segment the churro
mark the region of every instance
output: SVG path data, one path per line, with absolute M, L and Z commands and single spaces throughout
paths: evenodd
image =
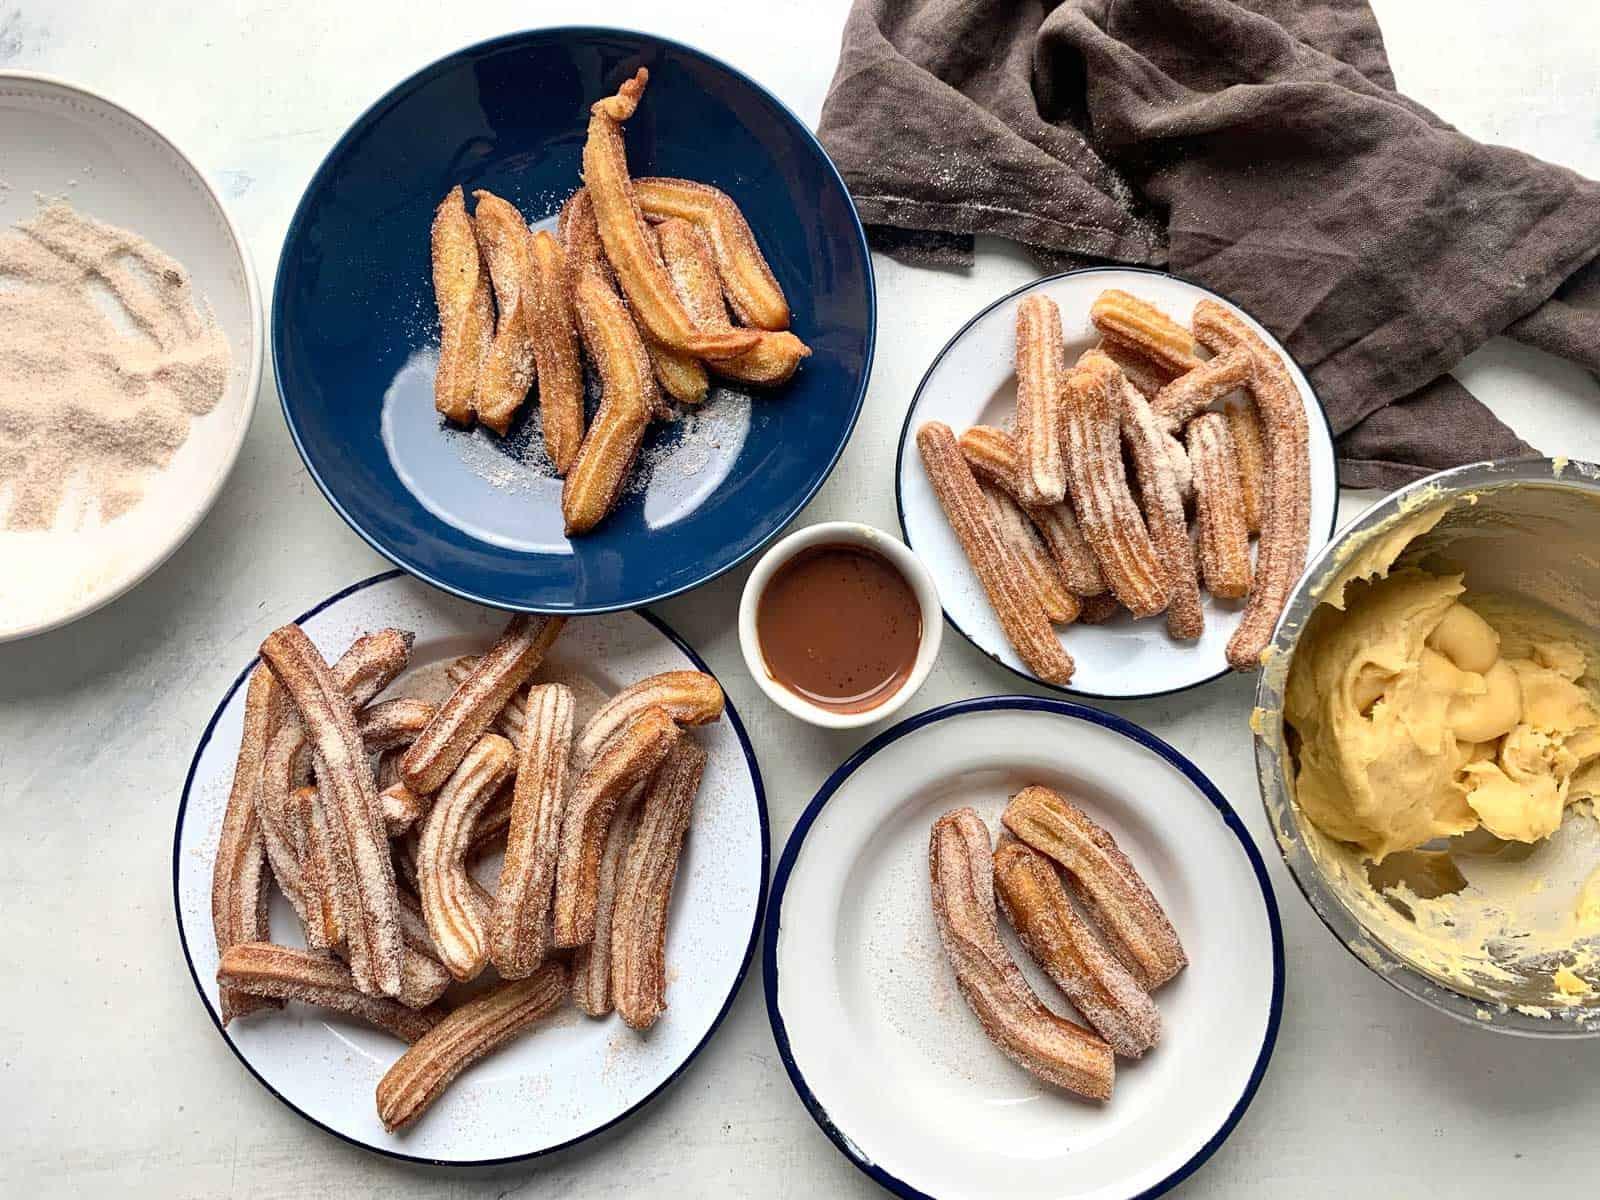
M 418 1041 L 444 1018 L 444 1011 L 436 1007 L 413 1009 L 394 1000 L 363 994 L 356 986 L 347 967 L 323 954 L 257 941 L 230 946 L 222 953 L 216 977 L 220 987 L 257 997 L 267 997 L 280 1003 L 291 1000 L 349 1015 L 411 1044 Z
M 790 326 L 790 307 L 737 204 L 722 191 L 703 183 L 666 177 L 648 177 L 633 180 L 633 197 L 645 214 L 653 219 L 677 218 L 693 223 L 704 233 L 712 248 L 727 301 L 742 324 L 759 330 L 782 331 Z
M 298 627 L 290 624 L 268 635 L 261 647 L 261 656 L 293 700 L 314 753 L 319 788 L 325 802 L 336 877 L 340 924 L 357 986 L 369 994 L 396 995 L 400 988 L 401 940 L 397 924 L 394 878 L 373 775 L 366 761 L 349 701 L 314 646 Z
M 1016 484 L 1018 500 L 1035 507 L 1062 502 L 1066 494 L 1066 480 L 1060 436 L 1061 426 L 1060 398 L 1067 370 L 1059 309 L 1053 301 L 1040 293 L 1030 294 L 1017 303 L 1015 319 L 1015 364 L 1017 396 L 1015 418 L 1017 458 Z
M 400 764 L 401 776 L 414 791 L 424 796 L 438 789 L 504 707 L 511 695 L 528 681 L 565 625 L 565 618 L 519 614 L 512 618 L 492 648 L 476 664 L 467 677 L 438 708 L 432 720 L 407 750 Z
M 339 923 L 336 874 L 325 812 L 317 787 L 313 784 L 298 787 L 291 791 L 285 811 L 285 818 L 293 826 L 292 841 L 299 849 L 299 881 L 303 896 L 309 901 L 307 915 L 303 920 L 304 936 L 308 947 L 315 950 L 337 947 L 342 939 Z
M 659 766 L 680 735 L 678 726 L 664 709 L 650 707 L 585 763 L 562 820 L 553 911 L 554 945 L 561 947 L 579 946 L 594 940 L 596 929 L 596 907 L 600 859 L 617 804 L 635 786 L 647 779 Z
M 525 720 L 525 694 L 520 690 L 513 693 L 492 723 L 493 729 L 520 747 Z M 446 678 L 452 687 L 459 687 L 469 676 L 479 660 L 479 656 L 469 655 L 456 658 L 446 668 Z
M 918 430 L 917 443 L 929 480 L 944 512 L 991 603 L 1009 642 L 1029 669 L 1043 681 L 1064 684 L 1072 678 L 1073 662 L 1061 645 L 1015 554 L 1000 536 L 987 503 L 948 425 L 929 421 Z
M 368 753 L 379 753 L 410 745 L 437 713 L 435 706 L 424 701 L 410 698 L 400 698 L 367 705 L 357 714 L 357 730 Z
M 1201 636 L 1204 625 L 1198 574 L 1180 486 L 1167 445 L 1167 438 L 1147 399 L 1123 377 L 1117 390 L 1123 439 L 1130 450 L 1148 532 L 1161 567 L 1168 596 L 1166 619 L 1168 632 L 1176 639 L 1191 640 Z
M 1206 586 L 1216 597 L 1238 599 L 1250 591 L 1252 567 L 1238 462 L 1228 421 L 1221 413 L 1205 413 L 1191 420 L 1186 431 L 1190 459 L 1195 471 L 1198 555 Z
M 583 175 L 607 258 L 635 316 L 652 341 L 665 348 L 704 359 L 725 359 L 752 349 L 757 336 L 742 330 L 715 332 L 698 329 L 678 297 L 651 240 L 649 228 L 635 200 L 623 142 L 622 123 L 632 117 L 648 80 L 648 71 L 642 67 L 612 95 L 593 104 L 583 156 Z
M 1175 378 L 1175 374 L 1134 347 L 1109 339 L 1103 339 L 1096 348 L 1113 360 L 1126 377 L 1147 400 L 1153 400 L 1164 386 Z
M 1090 350 L 1067 377 L 1063 392 L 1063 448 L 1067 463 L 1068 487 L 1079 523 L 1111 590 L 1135 616 L 1150 616 L 1165 610 L 1171 596 L 1144 518 L 1129 489 L 1122 457 L 1120 409 L 1124 376 L 1107 356 Z
M 1300 394 L 1282 359 L 1236 314 L 1214 301 L 1202 300 L 1195 308 L 1193 321 L 1196 337 L 1216 354 L 1238 345 L 1247 348 L 1252 358 L 1250 389 L 1260 418 L 1265 456 L 1265 496 L 1254 578 L 1243 617 L 1227 648 L 1228 661 L 1237 670 L 1257 668 L 1291 589 L 1304 568 L 1309 538 L 1311 490 L 1307 415 Z
M 1091 306 L 1090 319 L 1103 337 L 1135 352 L 1146 360 L 1175 375 L 1181 375 L 1200 365 L 1193 334 L 1153 305 L 1120 289 L 1109 289 L 1101 294 Z
M 504 982 L 456 1008 L 429 1031 L 395 1062 L 376 1087 L 377 1112 L 386 1129 L 392 1133 L 418 1119 L 462 1070 L 559 1008 L 568 991 L 566 968 L 558 963 L 548 963 L 527 979 Z
M 723 289 L 710 241 L 700 227 L 675 217 L 664 220 L 656 228 L 663 260 L 678 295 L 699 327 L 716 331 L 731 329 Z M 761 386 L 774 386 L 787 382 L 811 349 L 790 331 L 781 331 L 759 331 L 757 344 L 745 353 L 709 364 L 712 370 L 724 377 Z
M 1112 835 L 1058 793 L 1043 787 L 1030 785 L 1012 798 L 1001 818 L 1006 828 L 1029 846 L 1056 861 L 1065 870 L 1069 888 L 1103 935 L 1110 950 L 1146 991 L 1152 991 L 1172 978 L 1187 965 L 1187 956 L 1167 916 L 1127 856 L 1118 847 Z
M 543 962 L 548 949 L 548 928 L 573 732 L 575 705 L 571 691 L 562 684 L 532 686 L 525 704 L 526 738 L 519 746 L 506 849 L 491 919 L 489 953 L 495 966 L 503 978 L 524 978 Z
M 262 768 L 272 730 L 274 680 L 264 663 L 252 670 L 247 687 L 240 744 L 213 868 L 211 900 L 213 927 L 219 954 L 240 943 L 266 940 L 269 936 L 267 902 L 268 871 L 265 847 L 257 806 Z M 278 1007 L 282 1003 L 223 985 L 219 989 L 221 1023 L 263 1007 Z
M 1103 576 L 1068 502 L 1040 507 L 1021 505 L 1048 547 L 1069 590 L 1078 597 L 1085 598 L 1101 594 L 1108 589 Z M 962 454 L 976 477 L 1005 491 L 1021 503 L 1016 482 L 1018 459 L 1015 441 L 1009 433 L 996 427 L 979 425 L 970 428 L 960 436 L 959 444 Z
M 724 693 L 714 677 L 700 671 L 676 670 L 646 677 L 617 693 L 597 710 L 580 732 L 575 749 L 577 760 L 581 763 L 592 761 L 608 743 L 649 708 L 660 708 L 680 726 L 695 726 L 716 722 L 724 711 Z
M 1151 405 L 1163 428 L 1169 432 L 1178 432 L 1193 418 L 1247 382 L 1251 373 L 1251 361 L 1249 353 L 1241 347 L 1234 347 L 1202 362 L 1194 368 L 1163 386 Z
M 948 812 L 932 825 L 928 855 L 933 908 L 940 937 L 962 993 L 989 1038 L 1014 1062 L 1040 1079 L 1090 1099 L 1110 1099 L 1116 1068 L 1111 1048 L 1100 1037 L 1048 1010 L 1033 992 L 999 936 L 990 837 L 982 819 L 969 807 Z
M 545 448 L 558 475 L 564 475 L 577 455 L 584 431 L 584 386 L 575 319 L 570 303 L 564 250 L 554 236 L 545 229 L 532 233 L 529 244 L 529 272 L 524 296 L 538 383 L 538 400 Z
M 591 1017 L 603 1017 L 613 1011 L 613 949 L 612 932 L 617 891 L 624 859 L 636 832 L 642 787 L 635 787 L 618 804 L 607 833 L 600 858 L 595 901 L 595 936 L 591 941 L 572 950 L 571 962 L 573 999 L 578 1008 Z
M 1100 1036 L 1122 1057 L 1138 1058 L 1160 1041 L 1161 1019 L 1156 1006 L 1129 971 L 1110 954 L 1071 906 L 1055 868 L 1048 859 L 1016 841 L 1003 843 L 994 854 L 996 896 L 1003 911 L 1027 951 Z
M 1039 534 L 1017 502 L 1002 490 L 980 482 L 978 486 L 989 508 L 997 534 L 1022 566 L 1031 583 L 1034 594 L 1046 616 L 1052 623 L 1065 624 L 1075 619 L 1080 608 L 1079 600 L 1068 588 L 1061 572 Z
M 675 745 L 647 787 L 638 807 L 637 825 L 623 863 L 610 922 L 612 1000 L 627 1026 L 639 1030 L 649 1029 L 665 1009 L 666 971 L 665 952 L 668 911 L 682 845 L 708 756 L 695 740 L 684 737 Z
M 475 822 L 497 787 L 513 772 L 516 754 L 508 740 L 491 733 L 483 735 L 464 757 L 442 789 L 423 823 L 417 849 L 418 890 L 429 934 L 443 964 L 458 981 L 475 978 L 488 960 L 488 913 L 470 883 L 465 860 Z
M 1265 455 L 1259 417 L 1253 401 L 1247 400 L 1242 403 L 1229 404 L 1222 410 L 1228 421 L 1239 468 L 1241 494 L 1247 529 L 1252 533 L 1260 532 L 1264 501 Z
M 441 332 L 439 359 L 435 379 L 435 403 L 438 411 L 453 422 L 470 423 L 474 415 L 474 399 L 484 359 L 488 354 L 493 334 L 493 314 L 488 273 L 482 262 L 472 223 L 466 212 L 463 192 L 459 185 L 451 190 L 437 208 L 431 231 L 432 274 Z
M 501 435 L 507 432 L 535 379 L 535 360 L 527 285 L 532 272 L 530 234 L 526 221 L 514 206 L 485 189 L 474 192 L 475 206 L 473 225 L 482 260 L 487 266 L 498 313 L 492 341 L 481 366 L 473 403 L 478 419 Z
M 575 285 L 575 306 L 584 340 L 602 380 L 602 401 L 563 486 L 561 507 L 568 536 L 591 531 L 613 509 L 636 457 L 659 398 L 649 356 L 628 312 L 616 295 L 594 271 L 582 272 Z

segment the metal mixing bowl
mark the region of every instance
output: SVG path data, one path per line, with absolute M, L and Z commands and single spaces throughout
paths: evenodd
M 1381 525 L 1434 502 L 1458 501 L 1434 529 L 1412 544 L 1427 566 L 1441 561 L 1447 570 L 1464 572 L 1473 592 L 1500 592 L 1536 601 L 1589 629 L 1600 631 L 1600 466 L 1561 459 L 1532 459 L 1474 464 L 1430 476 L 1385 498 L 1342 529 L 1310 565 L 1293 592 L 1281 618 L 1258 686 L 1253 724 L 1258 777 L 1264 804 L 1290 874 L 1325 925 L 1362 963 L 1400 991 L 1472 1026 L 1528 1036 L 1600 1036 L 1600 999 L 1583 1007 L 1551 1008 L 1548 1018 L 1517 1010 L 1519 1006 L 1549 1006 L 1550 985 L 1532 978 L 1501 990 L 1474 991 L 1427 975 L 1389 947 L 1377 929 L 1345 901 L 1307 846 L 1303 820 L 1292 796 L 1290 748 L 1282 715 L 1284 689 L 1301 631 L 1344 563 Z

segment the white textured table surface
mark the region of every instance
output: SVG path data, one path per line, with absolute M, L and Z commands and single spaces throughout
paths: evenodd
M 353 1150 L 304 1124 L 247 1077 L 204 1017 L 183 964 L 171 911 L 170 846 L 178 792 L 197 737 L 216 700 L 266 632 L 345 584 L 386 566 L 329 509 L 294 453 L 269 379 L 238 468 L 209 518 L 174 558 L 128 597 L 63 631 L 0 649 L 0 975 L 0 1193 L 180 1196 L 642 1195 L 871 1195 L 876 1193 L 808 1119 L 776 1058 L 755 969 L 717 1039 L 669 1092 L 612 1134 L 542 1163 L 468 1175 L 420 1171 Z M 1282 870 L 1265 829 L 1248 756 L 1249 680 L 1231 679 L 1171 700 L 1113 706 L 1189 753 L 1233 801 L 1264 848 L 1283 913 L 1290 973 L 1282 1031 L 1267 1080 L 1231 1139 L 1180 1191 L 1184 1196 L 1410 1194 L 1435 1183 L 1456 1196 L 1498 1196 L 1552 1179 L 1591 1180 L 1600 1110 L 1600 1043 L 1558 1046 L 1487 1037 L 1431 1014 L 1379 982 L 1327 936 Z M 304 182 L 346 124 L 391 83 L 457 46 L 528 25 L 589 22 L 603 15 L 584 2 L 387 5 L 370 0 L 219 4 L 35 1 L 0 5 L 0 64 L 64 75 L 119 99 L 168 134 L 220 184 L 267 281 Z M 1594 55 L 1600 12 L 1561 0 L 1385 0 L 1377 5 L 1401 87 L 1467 131 L 1600 175 Z M 877 258 L 881 336 L 865 413 L 841 465 L 801 521 L 850 517 L 895 529 L 892 482 L 885 472 L 908 398 L 930 357 L 975 309 L 1036 273 L 1015 249 L 987 243 L 971 273 L 917 271 Z M 815 123 L 836 56 L 845 0 L 769 0 L 747 5 L 617 0 L 603 18 L 686 40 L 739 65 Z M 768 705 L 745 673 L 732 627 L 742 570 L 659 610 L 709 658 L 748 721 L 767 783 L 776 853 L 815 787 L 868 733 L 833 735 L 803 727 Z M 1473 355 L 1462 378 L 1536 446 L 1600 459 L 1599 387 L 1581 371 L 1506 343 Z M 1017 688 L 1017 684 L 952 633 L 916 708 Z

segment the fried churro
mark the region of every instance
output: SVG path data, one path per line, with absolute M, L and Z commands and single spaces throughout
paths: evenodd
M 718 360 L 744 353 L 753 347 L 757 337 L 749 331 L 706 332 L 697 328 L 676 293 L 652 242 L 649 229 L 634 197 L 623 142 L 622 123 L 632 117 L 648 80 L 648 71 L 642 67 L 612 95 L 593 104 L 583 156 L 583 175 L 607 258 L 633 312 L 650 339 L 662 347 L 699 358 Z
M 469 675 L 446 699 L 400 761 L 400 771 L 406 783 L 419 795 L 428 795 L 438 789 L 505 706 L 512 694 L 527 682 L 566 623 L 562 617 L 514 615 L 490 651 L 480 658 Z
M 1013 797 L 1002 815 L 1002 824 L 1024 843 L 1052 859 L 1064 869 L 1073 895 L 1085 908 L 1113 953 L 1147 992 L 1167 982 L 1187 965 L 1187 956 L 1167 916 L 1127 856 L 1119 849 L 1112 835 L 1057 792 L 1040 786 L 1029 786 Z
M 1164 386 L 1175 378 L 1175 374 L 1134 347 L 1109 339 L 1103 339 L 1096 348 L 1113 360 L 1126 377 L 1147 400 L 1154 400 Z
M 1200 365 L 1193 334 L 1150 303 L 1119 289 L 1110 289 L 1100 294 L 1090 309 L 1090 319 L 1103 337 L 1138 354 L 1142 358 L 1175 375 L 1181 375 Z
M 1001 489 L 980 482 L 978 486 L 989 508 L 997 534 L 1022 566 L 1032 584 L 1034 595 L 1051 623 L 1065 624 L 1075 620 L 1081 606 L 1078 599 L 1068 588 L 1061 572 L 1036 529 L 1016 501 Z
M 1059 308 L 1044 294 L 1032 293 L 1018 302 L 1015 317 L 1015 362 L 1017 397 L 1015 418 L 1017 458 L 1016 485 L 1019 500 L 1034 507 L 1060 503 L 1066 495 L 1066 480 L 1060 436 L 1061 424 L 1060 398 L 1067 370 Z
M 1171 598 L 1144 518 L 1129 489 L 1122 457 L 1120 408 L 1124 378 L 1114 362 L 1099 352 L 1089 351 L 1069 374 L 1063 392 L 1064 440 L 1069 492 L 1081 527 L 1111 590 L 1135 616 L 1149 616 L 1163 611 Z
M 291 1000 L 349 1015 L 409 1043 L 416 1043 L 444 1018 L 444 1011 L 436 1007 L 413 1009 L 393 1000 L 364 994 L 356 986 L 346 966 L 322 954 L 257 941 L 230 946 L 222 953 L 217 973 L 219 986 L 253 996 L 269 998 L 279 1003 Z
M 529 250 L 530 270 L 525 292 L 538 384 L 538 400 L 545 448 L 558 475 L 565 475 L 575 459 L 584 434 L 584 380 L 578 349 L 578 333 L 567 281 L 566 255 L 560 243 L 550 232 L 541 229 L 531 235 Z
M 1207 588 L 1217 597 L 1233 599 L 1244 597 L 1250 591 L 1252 568 L 1239 469 L 1229 424 L 1223 414 L 1211 412 L 1195 417 L 1187 426 L 1186 435 L 1190 459 L 1195 472 L 1198 546 L 1201 569 Z
M 489 950 L 492 961 L 503 978 L 524 978 L 542 963 L 548 951 L 548 929 L 573 732 L 575 704 L 571 691 L 562 684 L 532 686 L 525 704 L 525 740 L 519 745 L 506 848 L 492 915 Z
M 409 1048 L 380 1080 L 376 1092 L 377 1112 L 386 1129 L 393 1133 L 417 1120 L 462 1070 L 559 1008 L 568 991 L 567 972 L 560 963 L 548 963 L 526 979 L 502 983 L 456 1008 Z
M 1090 1099 L 1108 1100 L 1112 1092 L 1116 1067 L 1111 1049 L 1100 1037 L 1048 1010 L 1029 986 L 999 936 L 989 832 L 980 817 L 969 807 L 948 812 L 932 825 L 928 855 L 933 908 L 940 937 L 962 993 L 989 1038 L 1014 1062 L 1040 1079 Z
M 1041 507 L 1022 506 L 1048 547 L 1069 590 L 1082 599 L 1106 592 L 1107 584 L 1067 501 Z M 1021 504 L 1016 481 L 1018 458 L 1015 441 L 1009 433 L 995 427 L 980 425 L 967 429 L 959 439 L 960 450 L 977 479 L 1003 489 Z
M 648 786 L 639 804 L 637 823 L 622 866 L 610 923 L 612 999 L 625 1024 L 637 1030 L 649 1029 L 665 1010 L 666 973 L 665 952 L 668 911 L 682 845 L 707 761 L 706 752 L 693 739 L 683 738 L 675 745 Z
M 1009 642 L 1029 669 L 1042 680 L 1059 684 L 1070 680 L 1074 663 L 1061 645 L 1015 554 L 1001 537 L 987 503 L 948 425 L 929 421 L 918 430 L 917 443 L 931 485 L 948 520 L 989 599 Z
M 617 804 L 634 787 L 649 777 L 660 765 L 680 735 L 678 725 L 663 708 L 649 708 L 642 713 L 586 763 L 571 796 L 562 823 L 553 910 L 553 934 L 556 947 L 583 946 L 595 938 L 600 859 Z
M 652 177 L 633 180 L 634 198 L 645 214 L 654 219 L 677 218 L 692 223 L 704 233 L 711 246 L 727 301 L 744 325 L 765 331 L 783 331 L 790 326 L 790 307 L 737 204 L 719 189 L 694 181 L 664 177 Z
M 725 702 L 723 691 L 714 677 L 694 670 L 675 670 L 661 673 L 644 678 L 617 693 L 597 710 L 580 732 L 576 745 L 576 757 L 582 763 L 590 762 L 623 730 L 648 709 L 659 708 L 681 726 L 697 726 L 714 722 L 722 716 Z
M 617 891 L 623 862 L 636 831 L 642 787 L 636 787 L 619 802 L 606 835 L 600 858 L 595 899 L 595 936 L 591 941 L 573 949 L 571 958 L 573 999 L 578 1008 L 591 1017 L 604 1017 L 614 1010 L 612 932 Z
M 1168 596 L 1166 619 L 1168 631 L 1175 639 L 1192 640 L 1201 636 L 1204 625 L 1198 574 L 1180 486 L 1167 445 L 1167 438 L 1149 402 L 1124 377 L 1117 393 L 1123 439 L 1130 451 L 1139 486 L 1146 526 L 1162 570 Z
M 1241 622 L 1227 648 L 1228 661 L 1238 671 L 1258 667 L 1287 598 L 1305 565 L 1309 536 L 1311 492 L 1308 421 L 1300 393 L 1284 362 L 1240 316 L 1214 301 L 1203 300 L 1196 306 L 1193 321 L 1196 337 L 1216 354 L 1240 345 L 1252 355 L 1252 375 L 1249 386 L 1260 418 L 1265 455 L 1265 495 L 1254 580 Z
M 1163 386 L 1151 406 L 1166 432 L 1175 433 L 1182 429 L 1190 420 L 1247 382 L 1251 374 L 1251 361 L 1249 353 L 1241 347 L 1234 347 L 1201 362 L 1194 368 Z
M 498 312 L 493 338 L 481 365 L 473 405 L 479 420 L 503 436 L 507 432 L 534 381 L 536 368 L 527 284 L 532 271 L 529 226 L 515 207 L 487 190 L 474 191 L 475 206 L 473 225 L 482 260 L 486 263 Z
M 466 212 L 463 192 L 460 186 L 451 189 L 437 209 L 431 231 L 432 274 L 441 332 L 440 352 L 435 379 L 435 402 L 437 410 L 450 420 L 463 424 L 472 422 L 479 377 L 493 337 L 493 315 L 489 274 L 482 261 L 472 223 Z
M 1026 950 L 1117 1055 L 1137 1059 L 1159 1042 L 1162 1020 L 1156 1006 L 1131 973 L 1110 954 L 1071 906 L 1055 868 L 1048 859 L 1018 842 L 1006 842 L 994 853 L 995 889 L 1001 907 Z
M 1229 404 L 1223 410 L 1229 424 L 1239 468 L 1241 495 L 1247 528 L 1252 534 L 1260 531 L 1264 506 L 1265 454 L 1259 417 L 1253 401 L 1248 400 L 1242 403 Z

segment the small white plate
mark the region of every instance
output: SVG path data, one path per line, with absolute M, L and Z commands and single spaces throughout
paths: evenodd
M 759 769 L 739 717 L 730 702 L 722 720 L 694 731 L 709 756 L 673 893 L 668 936 L 668 1010 L 648 1035 L 635 1034 L 614 1017 L 595 1021 L 569 1006 L 549 1021 L 468 1069 L 416 1125 L 396 1135 L 385 1132 L 375 1111 L 375 1085 L 403 1049 L 395 1039 L 337 1015 L 300 1005 L 235 1020 L 221 1033 L 233 1051 L 264 1086 L 307 1120 L 352 1143 L 398 1158 L 451 1165 L 480 1165 L 536 1156 L 585 1138 L 627 1117 L 667 1086 L 709 1040 L 731 1003 L 752 957 L 767 878 L 767 816 Z M 312 609 L 298 623 L 330 659 L 363 632 L 391 626 L 416 632 L 411 665 L 391 694 L 416 694 L 418 683 L 460 654 L 482 651 L 503 627 L 507 615 L 453 598 L 394 571 L 358 583 Z M 213 1022 L 217 1023 L 216 951 L 210 915 L 210 880 L 242 723 L 243 687 L 254 660 L 232 685 L 204 732 L 185 785 L 174 845 L 174 888 L 180 936 L 198 991 Z M 579 720 L 605 695 L 654 672 L 709 668 L 667 626 L 647 614 L 619 613 L 571 619 L 540 673 L 570 681 L 578 693 Z M 292 909 L 274 892 L 271 919 L 274 941 L 302 945 Z M 497 855 L 477 872 L 492 887 L 499 869 Z
M 960 702 L 916 715 L 874 739 L 835 772 L 802 815 L 780 859 L 765 925 L 764 978 L 769 1018 L 791 1080 L 815 1120 L 854 1164 L 898 1196 L 1116 1199 L 1157 1194 L 1194 1171 L 1225 1139 L 1252 1098 L 1269 1062 L 1281 1014 L 1284 968 L 1278 911 L 1259 855 L 1234 811 L 1198 769 L 1158 738 L 1118 717 L 1069 702 L 1013 695 Z M 1154 995 L 1165 1025 L 1161 1043 L 1137 1063 L 1119 1059 L 1113 1100 L 1103 1105 L 1080 1101 L 1035 1080 L 990 1044 L 959 992 L 932 918 L 927 867 L 928 834 L 938 815 L 965 804 L 976 808 L 995 834 L 1008 796 L 1032 782 L 1058 787 L 1110 830 L 1168 912 L 1191 959 L 1189 967 Z M 1071 1011 L 1006 930 L 1004 936 L 1036 991 L 1051 1007 Z
M 5 71 L 0 80 L 0 228 L 34 214 L 37 196 L 64 197 L 83 213 L 142 235 L 183 264 L 231 345 L 233 361 L 226 394 L 212 412 L 193 421 L 188 438 L 164 470 L 149 476 L 143 501 L 109 524 L 72 533 L 0 530 L 0 558 L 8 568 L 0 582 L 0 642 L 43 632 L 70 622 L 119 597 L 149 575 L 179 547 L 208 512 L 236 462 L 253 411 L 261 377 L 263 348 L 262 315 L 256 280 L 244 244 L 218 196 L 196 165 L 156 130 L 112 101 L 64 81 L 24 72 Z
M 1308 414 L 1311 476 L 1311 531 L 1308 562 L 1331 537 L 1336 519 L 1338 488 L 1333 438 L 1324 410 L 1299 367 L 1271 334 L 1225 299 L 1198 286 L 1159 272 L 1126 267 L 1072 271 L 1031 283 L 993 302 L 964 326 L 933 360 L 910 405 L 898 450 L 897 504 L 905 539 L 935 574 L 946 617 L 959 633 L 1000 664 L 1031 681 L 1071 694 L 1105 698 L 1139 698 L 1176 692 L 1229 673 L 1224 650 L 1242 614 L 1242 604 L 1204 596 L 1205 633 L 1189 644 L 1169 639 L 1162 619 L 1135 621 L 1125 614 L 1103 625 L 1068 626 L 1059 633 L 1077 667 L 1066 687 L 1045 683 L 1030 672 L 1007 641 L 988 600 L 932 490 L 915 444 L 914 431 L 928 420 L 944 421 L 958 434 L 977 423 L 1008 427 L 1015 407 L 1015 306 L 1023 296 L 1041 291 L 1060 308 L 1068 362 L 1100 341 L 1088 317 L 1092 302 L 1107 288 L 1121 288 L 1160 307 L 1186 325 L 1198 300 L 1213 299 L 1232 307 L 1281 355 L 1297 385 Z

